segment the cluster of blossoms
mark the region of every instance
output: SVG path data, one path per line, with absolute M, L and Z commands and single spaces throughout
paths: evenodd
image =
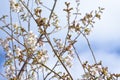
M 68 53 L 64 59 L 64 61 L 66 65 L 67 66 L 71 67 L 72 66 L 72 62 L 74 58 L 74 50 L 72 49 L 72 45 L 71 44 L 67 46 L 65 50 L 66 52 L 67 50 L 67 54 Z
M 21 2 L 16 2 L 16 0 L 10 0 L 10 6 L 12 11 L 15 12 L 22 12 L 24 8 L 20 3 Z
M 62 28 L 58 25 L 59 23 L 58 16 L 54 13 L 53 12 L 51 19 L 52 17 L 52 23 L 51 23 L 55 28 L 56 30 L 60 30 Z
M 31 31 L 30 30 L 27 34 L 26 36 L 25 34 L 25 39 L 24 43 L 26 48 L 34 52 L 35 50 L 36 52 L 37 46 L 37 36 Z
M 11 49 L 10 50 L 9 42 L 9 38 L 8 38 L 4 40 L 2 39 L 0 39 L 0 44 L 4 49 L 6 53 L 6 56 L 10 61 L 8 61 L 4 64 L 6 65 L 9 65 L 11 61 L 11 58 L 12 60 L 13 58 L 13 53 Z
M 86 71 L 84 75 L 82 76 L 83 78 L 83 80 L 90 80 L 88 79 L 93 80 L 95 79 L 96 80 L 118 80 L 118 79 L 120 76 L 120 74 L 112 74 L 108 72 L 108 67 L 103 67 L 101 62 L 91 65 L 88 64 L 88 62 L 85 62 L 83 65 L 83 67 Z
M 30 30 L 26 36 L 25 34 L 25 39 L 24 43 L 26 48 L 29 50 L 31 51 L 29 52 L 35 53 L 35 58 L 34 58 L 32 63 L 35 64 L 37 62 L 38 64 L 38 62 L 43 63 L 45 63 L 48 59 L 47 50 L 41 49 L 42 50 L 38 50 L 37 40 L 37 36 L 31 31 Z M 17 51 L 18 52 L 22 51 L 18 48 Z M 36 60 L 37 60 L 38 61 L 36 61 Z
M 40 63 L 38 62 L 42 63 L 45 63 L 48 59 L 48 57 L 47 50 L 41 49 L 43 50 L 38 51 L 35 58 L 34 58 L 32 63 L 35 64 Z
M 39 62 L 45 63 L 48 59 L 47 50 L 43 50 L 43 48 L 38 54 L 38 58 L 40 61 Z
M 74 57 L 69 54 L 67 56 L 63 58 L 63 61 L 66 66 L 71 67 L 72 66 L 72 62 Z
M 72 49 L 72 45 L 67 45 L 69 46 L 65 47 L 64 44 L 61 39 L 55 39 L 54 37 L 54 42 L 56 43 L 55 47 L 56 49 L 59 53 L 62 52 L 64 52 L 60 54 L 61 58 L 65 65 L 71 67 L 72 65 L 72 63 L 74 56 L 73 57 L 74 53 Z M 66 56 L 66 54 L 67 54 L 67 55 Z
M 21 55 L 21 51 L 22 51 L 18 46 L 15 50 L 17 56 L 20 56 Z
M 6 71 L 5 69 L 6 76 L 9 78 L 7 79 L 15 77 L 15 69 L 14 65 L 8 65 L 7 67 L 6 65 Z
M 24 32 L 24 28 L 23 28 L 16 23 L 13 24 L 14 33 L 16 34 L 20 34 L 20 35 Z
M 4 51 L 10 52 L 10 48 L 8 39 L 2 40 L 4 39 L 0 39 L 0 45 L 6 50 Z
M 4 49 L 6 52 L 6 61 L 4 65 L 5 67 L 6 65 L 5 71 L 7 79 L 8 78 L 15 77 L 15 68 L 13 64 L 12 66 L 13 60 L 14 56 L 13 58 L 13 53 L 10 48 L 9 43 L 9 38 L 8 38 L 4 40 L 0 39 L 0 44 Z
M 56 38 L 53 39 L 56 44 L 54 47 L 55 47 L 57 51 L 58 48 L 59 51 L 63 51 L 62 50 L 64 46 L 64 45 L 61 39 L 54 39 Z

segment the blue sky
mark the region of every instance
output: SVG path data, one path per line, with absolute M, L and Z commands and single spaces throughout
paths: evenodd
M 114 73 L 115 72 L 120 73 L 120 64 L 117 63 L 120 62 L 120 29 L 120 8 L 119 10 L 120 5 L 120 1 L 118 0 L 88 0 L 81 0 L 80 7 L 82 13 L 88 12 L 92 10 L 97 9 L 98 6 L 103 7 L 105 8 L 104 13 L 103 13 L 100 21 L 98 20 L 96 20 L 95 27 L 92 29 L 92 33 L 88 37 L 94 52 L 96 57 L 98 61 L 101 59 L 104 65 L 109 67 L 109 71 Z M 94 61 L 90 58 L 92 57 L 88 48 L 87 49 L 87 44 L 85 40 L 86 39 L 81 39 L 79 43 L 77 44 L 76 45 L 77 49 L 80 54 L 79 54 L 82 58 L 82 60 L 87 60 L 91 63 Z M 58 15 L 62 17 L 60 26 L 61 25 L 65 24 L 63 20 L 65 19 L 64 15 L 65 14 L 60 12 L 62 11 L 58 8 L 62 7 L 60 6 L 64 7 L 64 1 L 71 1 L 72 4 L 70 5 L 75 6 L 74 1 L 75 0 L 61 0 L 61 2 L 58 2 L 57 8 L 55 9 L 56 13 L 62 13 Z M 7 0 L 1 0 L 0 3 L 0 17 L 4 14 L 8 14 L 8 4 Z M 73 71 L 70 72 L 75 73 L 76 73 L 76 71 L 79 73 L 83 73 L 76 70 L 74 70 L 74 67 L 78 68 L 79 70 L 79 66 L 74 66 L 73 67 Z M 53 2 L 51 0 L 47 0 L 45 5 L 52 6 L 49 4 Z M 76 59 L 74 63 L 77 64 L 77 63 Z M 4 37 L 1 35 L 0 33 L 0 37 Z M 77 77 L 79 77 L 79 75 L 76 74 Z M 0 53 L 3 53 L 3 49 L 2 51 Z M 2 64 L 2 61 L 0 58 L 1 62 Z M 1 58 L 1 55 L 0 57 Z

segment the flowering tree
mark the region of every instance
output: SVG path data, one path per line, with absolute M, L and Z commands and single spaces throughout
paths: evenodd
M 96 19 L 101 19 L 101 15 L 103 12 L 104 8 L 98 7 L 98 9 L 96 10 L 92 10 L 91 12 L 87 13 L 84 15 L 81 14 L 79 8 L 80 1 L 76 0 L 76 8 L 72 7 L 70 2 L 65 2 L 65 6 L 66 6 L 63 10 L 63 11 L 66 15 L 66 25 L 64 25 L 60 26 L 58 13 L 57 15 L 55 11 L 54 11 L 56 7 L 57 0 L 53 0 L 53 6 L 51 7 L 47 7 L 47 5 L 44 5 L 44 1 L 40 0 L 11 0 L 9 1 L 10 5 L 10 11 L 9 16 L 7 15 L 3 15 L 0 19 L 0 20 L 3 24 L 4 25 L 0 25 L 0 31 L 6 32 L 4 33 L 7 34 L 5 39 L 4 40 L 1 36 L 0 39 L 0 44 L 4 49 L 6 53 L 5 63 L 4 64 L 5 72 L 4 74 L 0 73 L 1 75 L 2 76 L 9 80 L 47 80 L 51 80 L 55 79 L 60 80 L 74 80 L 73 75 L 69 70 L 74 64 L 72 62 L 76 56 L 82 67 L 84 72 L 84 74 L 80 74 L 83 76 L 77 79 L 80 80 L 114 80 L 118 79 L 119 76 L 120 78 L 120 74 L 112 74 L 108 72 L 108 68 L 103 66 L 101 61 L 97 62 L 94 54 L 87 37 L 90 33 L 94 25 Z M 89 65 L 88 61 L 83 62 L 78 54 L 77 49 L 75 46 L 79 40 L 80 36 L 84 37 L 86 40 L 94 60 L 94 64 L 93 65 Z M 60 35 L 62 31 L 66 31 L 62 37 L 58 37 L 54 35 Z M 55 63 L 50 63 L 48 59 L 53 59 Z M 44 11 L 48 12 L 49 10 L 48 15 L 44 15 Z M 73 18 L 71 20 L 71 17 L 75 17 Z M 52 67 L 49 65 L 52 64 Z M 17 21 L 17 23 L 15 22 L 13 21 Z M 58 69 L 62 68 L 62 70 Z M 81 17 L 78 16 L 83 16 Z

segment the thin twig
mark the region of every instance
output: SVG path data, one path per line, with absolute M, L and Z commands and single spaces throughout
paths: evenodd
M 58 0 L 54 0 L 54 4 L 50 14 L 49 17 L 47 24 L 49 25 L 52 15 L 56 5 L 57 1 Z
M 82 61 L 79 56 L 74 45 L 73 44 L 73 48 L 78 59 L 84 71 L 84 73 L 86 73 L 85 68 L 83 66 Z
M 46 6 L 45 5 L 41 3 L 40 5 L 42 6 L 50 11 L 52 10 Z
M 92 49 L 89 41 L 85 34 L 84 34 L 81 32 L 83 36 L 86 40 L 89 48 L 92 54 L 93 58 L 95 62 L 96 64 L 97 62 L 96 58 Z
M 44 68 L 42 68 L 43 79 L 45 80 L 44 73 Z
M 31 16 L 29 16 L 28 19 L 27 23 L 28 21 L 28 31 L 30 31 L 30 24 Z M 27 5 L 28 8 L 29 6 L 29 4 L 30 0 L 28 0 Z M 33 4 L 33 3 L 32 2 L 32 4 Z M 29 15 L 29 14 L 28 13 L 28 15 Z
M 64 51 L 67 43 L 67 39 L 70 31 L 70 11 L 67 11 L 67 27 L 68 25 L 67 33 L 65 39 L 64 46 L 62 52 L 61 51 L 60 55 L 63 54 Z M 68 5 L 67 8 L 69 8 Z

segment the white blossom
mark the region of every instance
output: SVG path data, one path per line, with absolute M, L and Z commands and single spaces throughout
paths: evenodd
M 67 66 L 71 67 L 72 65 L 72 63 L 73 57 L 69 55 L 67 55 L 64 59 L 66 66 Z
M 81 76 L 86 79 L 87 79 L 92 76 L 89 74 L 89 72 L 86 73 Z
M 12 65 L 8 65 L 10 66 L 7 66 L 5 70 L 6 74 L 6 75 L 9 79 L 11 76 L 11 78 L 15 77 L 14 70 L 15 72 L 15 67 Z
M 14 24 L 13 25 L 14 29 L 18 29 L 18 27 L 19 27 L 17 23 L 16 23 Z
M 7 56 L 9 58 L 13 58 L 13 55 L 11 50 L 7 51 L 6 57 Z
M 3 48 L 8 51 L 9 46 L 7 38 L 6 40 L 2 40 L 1 38 L 0 42 L 0 46 L 1 44 Z
M 15 51 L 18 56 L 22 55 L 21 54 L 21 49 L 20 48 L 16 48 Z
M 10 69 L 11 71 L 15 71 L 15 67 L 12 65 L 10 65 Z
M 42 62 L 43 63 L 47 61 L 48 59 L 47 50 L 43 50 L 43 49 L 38 53 L 41 53 L 37 56 L 41 55 L 41 59 L 40 57 L 39 62 Z
M 29 31 L 27 35 L 25 37 L 25 45 L 27 48 L 33 50 L 31 51 L 35 51 L 37 48 L 37 44 L 36 46 L 37 40 L 37 38 L 35 34 L 31 31 Z
M 64 46 L 64 44 L 61 39 L 54 39 L 56 38 L 53 39 L 56 44 L 56 47 L 60 50 L 62 50 Z

